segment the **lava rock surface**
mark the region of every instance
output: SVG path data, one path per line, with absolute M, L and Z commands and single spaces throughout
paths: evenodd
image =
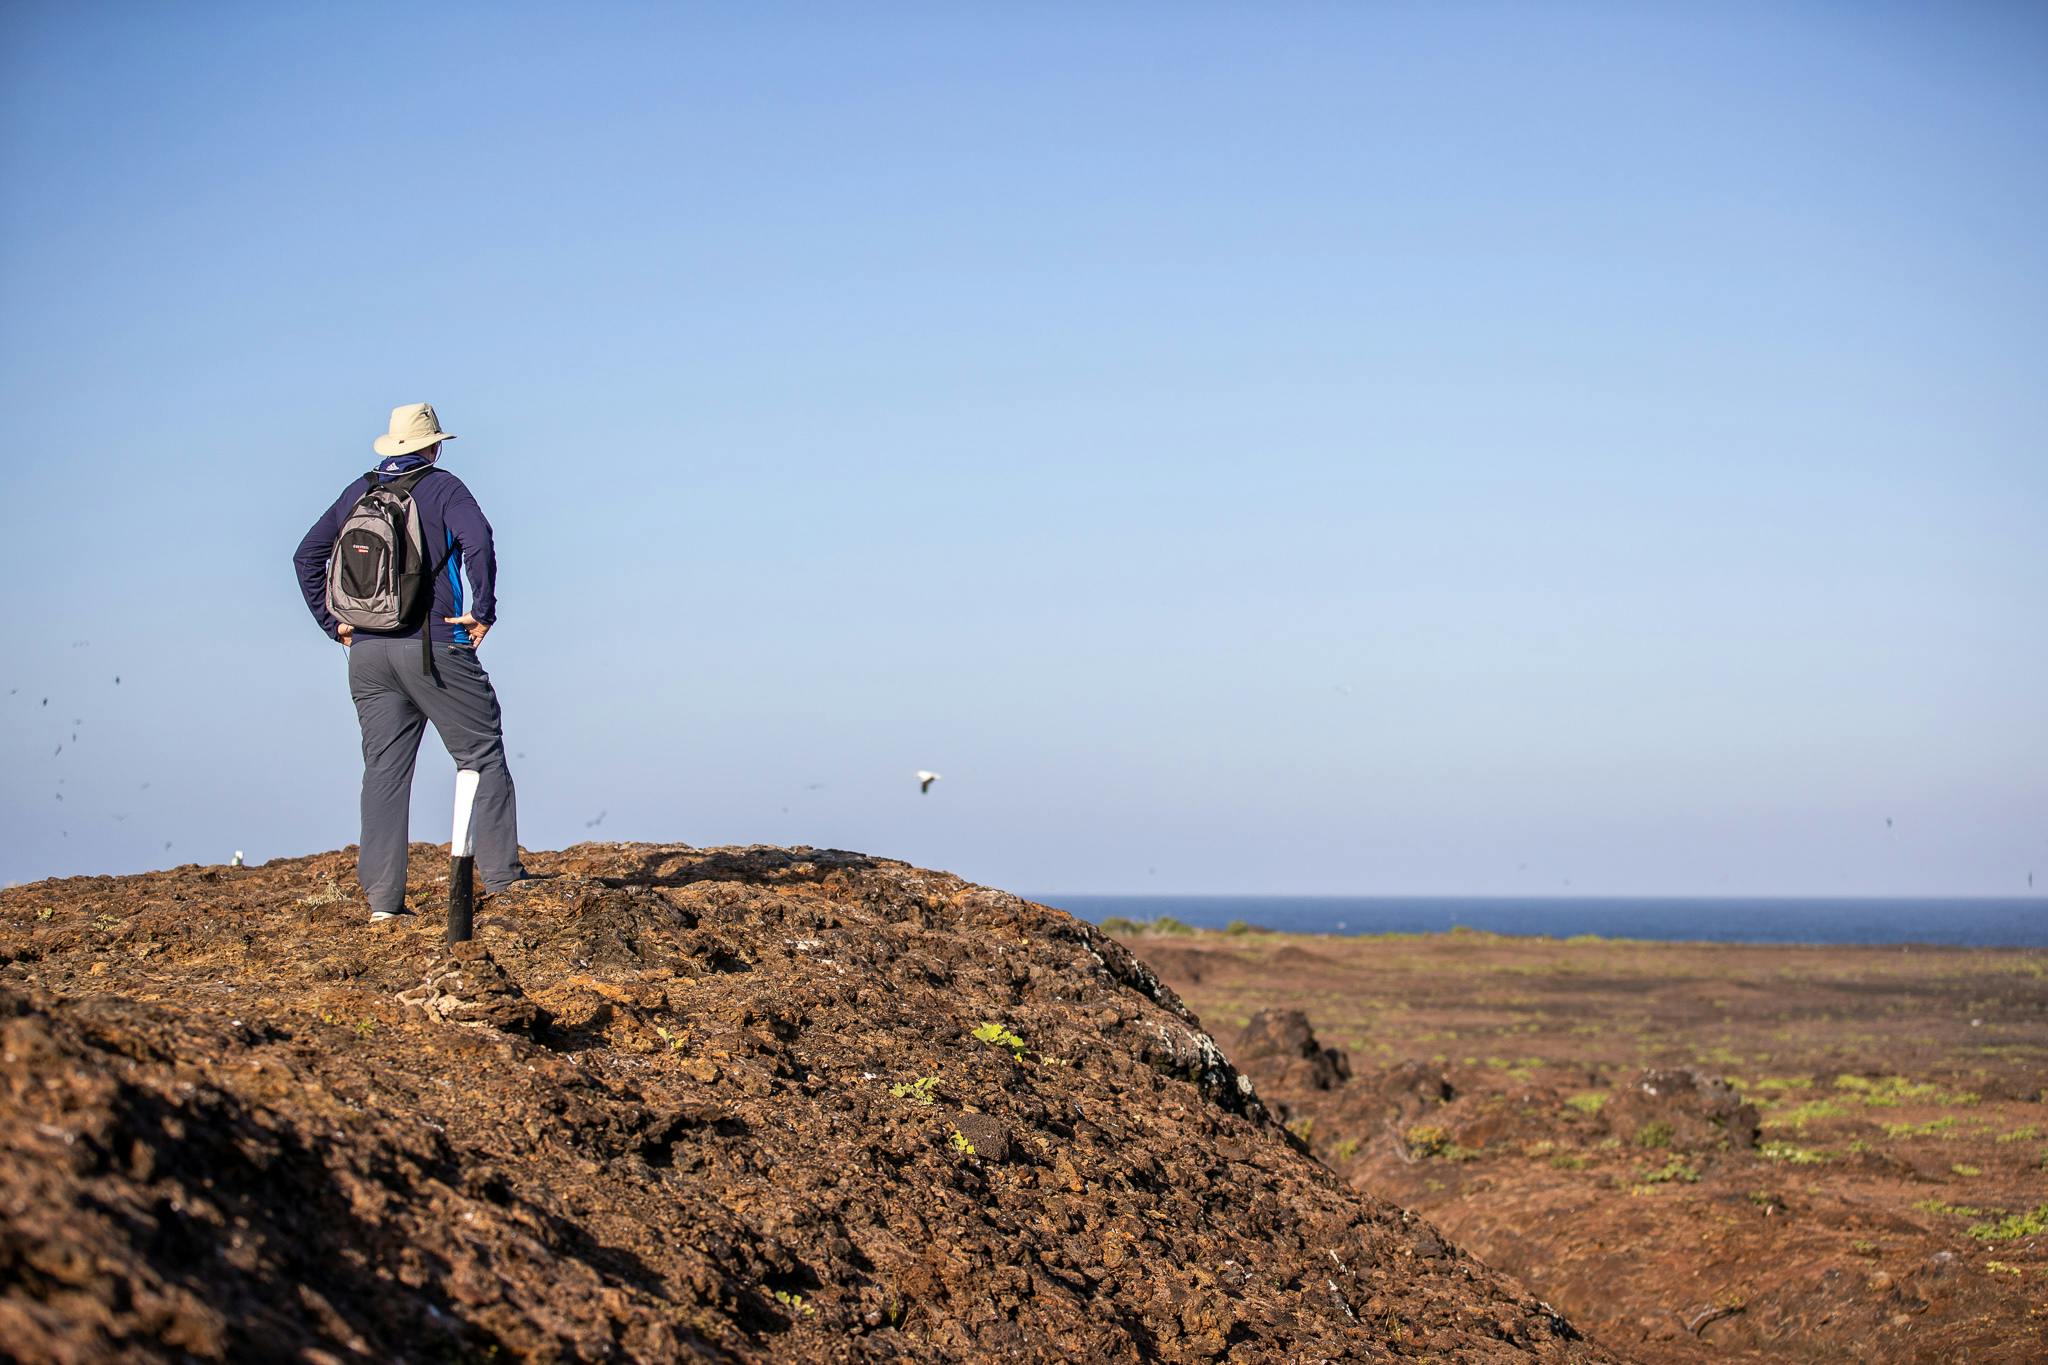
M 0 895 L 0 1343 L 24 1360 L 978 1360 L 1176 1361 L 1611 1360 L 1553 1312 L 1413 1216 L 1347 1186 L 1287 1135 L 1186 1006 L 1118 942 L 1064 913 L 903 863 L 818 849 L 586 845 L 529 862 L 557 876 L 484 903 L 474 944 L 449 952 L 436 914 L 370 926 L 343 852 L 274 863 L 39 883 Z M 424 911 L 440 899 L 440 850 L 415 847 L 413 893 Z

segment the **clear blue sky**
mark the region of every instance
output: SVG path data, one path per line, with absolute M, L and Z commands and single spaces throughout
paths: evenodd
M 16 4 L 0 9 L 0 521 L 10 554 L 0 658 L 0 880 L 306 852 L 352 843 L 359 769 L 342 653 L 309 623 L 287 565 L 305 525 L 368 460 L 392 404 L 428 399 L 462 438 L 448 452 L 499 531 L 502 621 L 483 651 L 506 706 L 526 841 L 818 842 L 905 857 L 1025 891 L 2019 893 L 2048 879 L 2048 11 L 2034 4 L 677 6 Z M 428 737 L 413 828 L 443 840 L 452 765 Z

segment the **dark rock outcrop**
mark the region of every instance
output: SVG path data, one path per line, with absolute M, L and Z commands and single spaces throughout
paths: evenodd
M 1236 1046 L 1237 1061 L 1261 1081 L 1283 1087 L 1323 1091 L 1332 1090 L 1350 1078 L 1349 1060 L 1343 1051 L 1321 1045 L 1315 1036 L 1306 1013 L 1297 1009 L 1265 1009 L 1252 1015 Z
M 1725 1147 L 1746 1151 L 1755 1148 L 1761 1127 L 1758 1110 L 1722 1079 L 1692 1069 L 1644 1069 L 1633 1084 L 1619 1087 L 1603 1113 L 1610 1132 L 1643 1148 L 1668 1147 L 1683 1151 L 1709 1151 Z

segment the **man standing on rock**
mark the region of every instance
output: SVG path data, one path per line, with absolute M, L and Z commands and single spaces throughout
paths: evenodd
M 350 691 L 358 712 L 364 761 L 358 875 L 374 923 L 412 914 L 405 904 L 411 780 L 424 727 L 430 720 L 457 766 L 480 774 L 474 805 L 475 864 L 488 894 L 525 879 L 518 851 L 514 786 L 507 766 L 498 700 L 476 652 L 496 619 L 494 547 L 491 526 L 462 480 L 437 465 L 445 434 L 431 405 L 418 402 L 393 409 L 388 433 L 372 443 L 380 464 L 350 483 L 299 544 L 294 563 L 305 603 L 321 629 L 347 649 Z M 339 619 L 337 612 L 380 624 L 380 629 Z M 465 569 L 474 598 L 465 607 L 462 577 Z

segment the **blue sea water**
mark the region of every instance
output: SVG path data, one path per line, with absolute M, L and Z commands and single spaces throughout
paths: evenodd
M 1837 944 L 1918 944 L 1966 946 L 2048 946 L 2048 898 L 1588 898 L 1211 896 L 1054 894 L 1035 898 L 1097 923 L 1112 915 L 1145 921 L 1165 914 L 1196 927 L 1223 928 L 1235 920 L 1278 931 L 1353 935 L 1392 932 L 1445 932 L 1456 926 L 1507 934 L 1564 937 L 1583 934 L 1665 941 Z

